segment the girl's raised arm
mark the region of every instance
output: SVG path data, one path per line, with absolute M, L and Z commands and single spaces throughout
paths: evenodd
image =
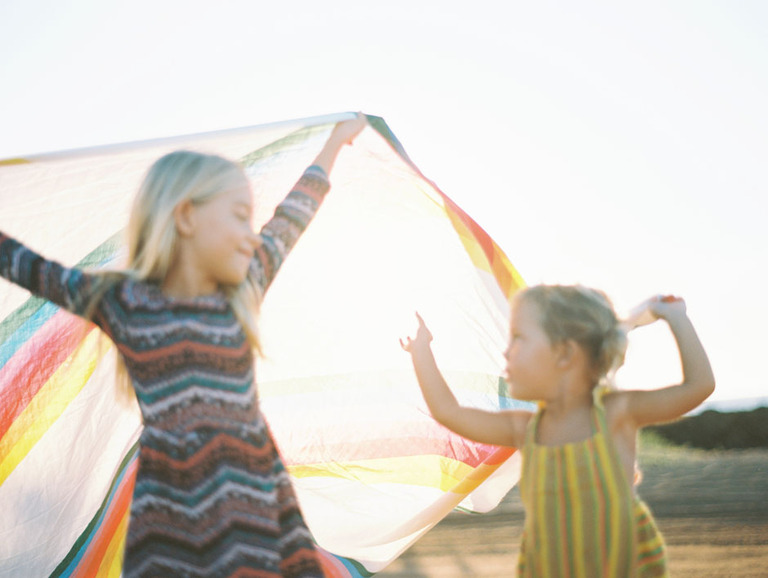
M 687 314 L 685 302 L 681 298 L 660 297 L 649 300 L 648 305 L 649 310 L 655 318 L 664 320 L 668 323 L 678 347 L 682 366 L 683 381 L 679 384 L 655 390 L 627 392 L 627 412 L 637 427 L 674 420 L 700 405 L 715 389 L 715 380 L 708 357 Z
M 437 366 L 430 344 L 432 336 L 421 317 L 416 313 L 419 325 L 415 338 L 400 339 L 401 347 L 410 354 L 418 382 L 425 400 L 434 419 L 449 429 L 463 437 L 482 443 L 495 445 L 521 447 L 523 443 L 526 428 L 531 412 L 509 410 L 494 412 L 461 406 L 448 386 Z
M 329 176 L 339 152 L 344 145 L 351 144 L 355 138 L 367 125 L 367 117 L 361 113 L 357 113 L 356 117 L 352 119 L 340 122 L 335 126 L 328 140 L 321 151 L 314 160 L 313 165 L 322 168 L 325 173 Z
M 260 232 L 262 244 L 256 251 L 251 270 L 263 292 L 270 285 L 281 265 L 313 217 L 330 187 L 328 176 L 342 147 L 347 144 L 351 144 L 355 137 L 363 130 L 367 123 L 366 116 L 359 113 L 355 118 L 337 124 L 323 148 L 286 197 L 277 207 L 273 218 L 263 226 Z

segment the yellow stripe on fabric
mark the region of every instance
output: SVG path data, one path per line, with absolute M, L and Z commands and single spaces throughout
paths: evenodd
M 621 537 L 621 521 L 620 517 L 621 511 L 621 497 L 615 473 L 614 468 L 606 467 L 603 471 L 605 475 L 606 491 L 610 497 L 606 502 L 615 506 L 610 508 L 610 526 L 609 530 L 606 534 L 607 548 L 609 552 L 614 550 Z M 608 449 L 605 442 L 605 436 L 600 436 L 600 442 L 596 444 L 596 448 L 600 457 L 600 462 L 604 464 L 610 464 L 611 460 Z M 608 575 L 613 576 L 617 576 L 622 575 L 618 568 L 620 560 L 615 556 L 611 556 L 608 562 Z
M 538 498 L 535 508 L 538 519 L 537 528 L 542 529 L 551 527 L 547 521 L 549 514 L 547 507 L 547 499 L 546 492 L 537 490 L 536 494 Z M 548 479 L 548 474 L 546 466 L 548 461 L 544 454 L 548 451 L 547 448 L 540 448 L 545 451 L 534 452 L 539 459 L 536 460 L 536 476 L 532 483 L 537 484 L 544 484 Z M 535 537 L 537 549 L 541 552 L 541 556 L 537 559 L 547 561 L 551 560 L 548 547 L 549 543 L 549 536 L 543 536 L 537 533 Z M 531 569 L 534 573 L 539 569 Z M 546 572 L 549 569 L 542 569 Z
M 444 205 L 444 209 L 459 237 L 471 261 L 476 267 L 493 275 L 508 300 L 518 290 L 526 286 L 521 276 L 497 244 L 488 237 L 492 247 L 493 257 L 490 261 L 485 251 L 472 232 L 465 224 L 449 207 Z
M 556 533 L 558 540 L 558 553 L 559 571 L 558 575 L 566 578 L 570 578 L 570 574 L 567 565 L 571 556 L 570 551 L 570 542 L 569 537 L 570 531 L 568 505 L 566 498 L 566 486 L 569 481 L 565 478 L 564 453 L 569 446 L 564 446 L 553 451 L 555 459 L 555 468 L 556 472 L 555 477 L 557 481 L 556 508 L 556 514 L 557 524 L 551 527 L 558 529 Z
M 2 484 L 60 416 L 85 385 L 105 351 L 97 355 L 99 336 L 99 332 L 92 329 L 77 348 L 52 375 L 10 427 L 0 442 L 0 484 Z
M 526 284 L 522 277 L 508 258 L 494 242 L 494 260 L 492 265 L 494 276 L 498 279 L 506 274 L 509 276 L 509 286 L 503 288 L 506 294 L 508 300 L 520 289 L 524 288 Z
M 422 455 L 420 456 L 409 456 L 317 464 L 290 465 L 287 470 L 295 478 L 330 477 L 362 482 L 367 484 L 378 483 L 395 483 L 437 488 L 443 491 L 463 492 L 467 486 L 463 484 L 464 479 L 473 474 L 475 469 L 457 460 L 438 455 Z M 487 466 L 489 476 L 495 469 Z M 486 478 L 477 481 L 475 487 Z
M 99 568 L 97 576 L 102 576 L 106 578 L 119 578 L 121 574 L 124 553 L 124 549 L 130 513 L 130 508 L 127 508 L 123 517 L 115 531 Z
M 469 475 L 462 479 L 460 483 L 456 487 L 451 490 L 455 493 L 468 494 L 473 491 L 487 479 L 501 466 L 503 462 L 493 465 L 481 464 L 472 470 Z
M 571 528 L 572 546 L 575 553 L 572 558 L 575 562 L 576 566 L 573 570 L 575 576 L 587 578 L 587 575 L 582 554 L 584 550 L 584 544 L 583 539 L 585 531 L 582 504 L 579 494 L 579 489 L 573 482 L 567 485 L 572 511 Z M 566 479 L 573 481 L 580 479 L 576 464 L 578 459 L 574 452 L 578 451 L 574 448 L 566 447 L 565 459 Z M 583 447 L 582 443 L 579 448 Z

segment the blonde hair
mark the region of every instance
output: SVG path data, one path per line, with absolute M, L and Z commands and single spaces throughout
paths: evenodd
M 538 308 L 541 326 L 553 345 L 569 340 L 576 342 L 587 354 L 593 370 L 595 384 L 602 383 L 612 385 L 615 372 L 623 364 L 627 346 L 627 337 L 624 329 L 621 325 L 610 299 L 601 291 L 578 285 L 569 286 L 559 285 L 537 285 L 525 289 L 516 294 L 515 301 L 519 303 L 534 303 Z
M 189 201 L 195 204 L 205 203 L 225 191 L 242 184 L 247 178 L 241 166 L 221 156 L 183 150 L 167 154 L 156 161 L 150 168 L 134 200 L 127 230 L 128 262 L 127 273 L 136 279 L 161 282 L 167 274 L 174 258 L 177 241 L 177 232 L 174 219 L 174 210 L 181 202 Z M 242 325 L 248 341 L 257 352 L 261 352 L 256 320 L 262 297 L 259 283 L 249 274 L 240 285 L 228 285 L 222 287 L 235 314 Z
M 201 204 L 234 187 L 242 184 L 247 178 L 241 165 L 220 156 L 182 150 L 162 156 L 150 167 L 135 197 L 126 231 L 128 253 L 126 269 L 121 272 L 105 272 L 100 275 L 100 280 L 86 311 L 87 317 L 92 317 L 100 300 L 108 289 L 127 277 L 144 281 L 163 282 L 174 260 L 178 237 L 173 210 L 184 201 Z M 245 333 L 248 342 L 258 354 L 262 353 L 257 327 L 257 319 L 262 297 L 259 284 L 250 271 L 241 284 L 221 287 Z M 119 382 L 128 376 L 120 359 L 117 371 Z

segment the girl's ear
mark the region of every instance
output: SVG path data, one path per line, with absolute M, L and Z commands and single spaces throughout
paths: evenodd
M 556 345 L 557 365 L 562 368 L 565 368 L 573 364 L 582 354 L 582 350 L 578 343 L 571 338 L 561 342 Z
M 194 204 L 189 200 L 182 201 L 174 208 L 173 213 L 175 225 L 179 235 L 183 237 L 192 235 L 195 229 L 196 221 L 196 213 Z

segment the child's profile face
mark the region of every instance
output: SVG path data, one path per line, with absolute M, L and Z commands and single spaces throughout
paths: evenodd
M 506 361 L 506 378 L 512 396 L 517 399 L 534 401 L 546 399 L 548 395 L 548 388 L 554 382 L 552 378 L 556 363 L 555 352 L 549 338 L 541 325 L 539 308 L 536 304 L 523 299 L 515 301 L 512 308 L 509 345 L 505 353 Z
M 231 187 L 207 201 L 195 206 L 196 225 L 192 240 L 198 268 L 215 286 L 228 285 L 237 285 L 245 279 L 255 250 L 261 238 L 252 230 L 251 222 L 254 210 L 252 190 L 248 181 L 244 178 L 235 180 Z

